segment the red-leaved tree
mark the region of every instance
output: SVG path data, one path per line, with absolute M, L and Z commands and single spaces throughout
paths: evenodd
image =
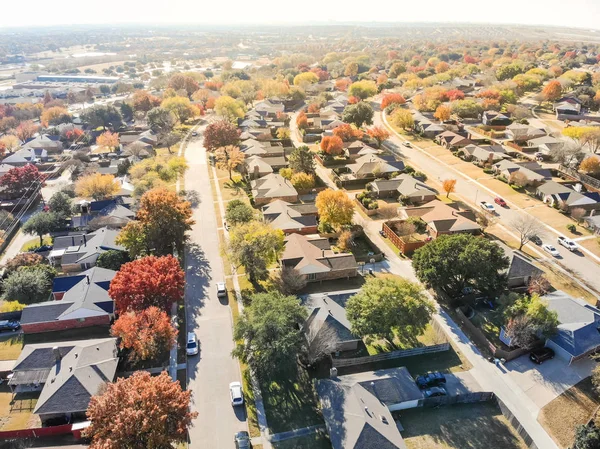
M 393 104 L 397 104 L 401 105 L 406 103 L 405 99 L 401 94 L 397 93 L 392 93 L 384 96 L 381 103 L 381 109 L 386 109 L 389 105 Z
M 115 383 L 109 383 L 102 393 L 91 398 L 87 411 L 87 417 L 92 422 L 84 434 L 91 439 L 90 449 L 155 448 L 169 448 L 186 441 L 188 428 L 198 413 L 189 411 L 191 391 L 182 391 L 179 381 L 173 381 L 165 371 L 154 377 L 144 371 L 138 371 L 128 378 L 119 378 Z
M 4 191 L 10 195 L 15 196 L 20 196 L 29 191 L 35 190 L 40 184 L 44 186 L 44 176 L 40 174 L 36 166 L 28 164 L 22 167 L 16 167 L 11 169 L 0 178 L 0 186 L 4 187 Z
M 15 134 L 21 141 L 23 143 L 32 138 L 39 130 L 39 126 L 35 125 L 32 121 L 24 121 L 19 124 L 15 130 Z
M 360 129 L 356 128 L 349 124 L 343 124 L 333 129 L 332 134 L 338 137 L 344 142 L 348 142 L 363 138 L 363 133 Z
M 115 309 L 119 315 L 128 311 L 141 311 L 151 306 L 155 306 L 162 310 L 168 311 L 173 303 L 179 301 L 184 295 L 184 273 L 175 257 L 170 255 L 161 257 L 150 256 L 141 258 L 123 265 L 111 282 L 108 295 L 115 301 Z
M 111 328 L 111 334 L 120 339 L 120 348 L 131 350 L 130 359 L 134 362 L 143 360 L 154 359 L 169 350 L 173 346 L 176 341 L 177 331 L 171 324 L 169 316 L 165 312 L 156 307 L 152 306 L 140 312 L 128 312 L 121 315 L 115 322 Z
M 204 133 L 204 146 L 207 150 L 212 151 L 216 150 L 218 148 L 236 144 L 239 138 L 239 131 L 232 123 L 226 120 L 222 120 L 210 124 L 206 129 Z

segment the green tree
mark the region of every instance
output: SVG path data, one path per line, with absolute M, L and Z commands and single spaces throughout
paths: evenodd
M 52 288 L 52 281 L 53 277 L 48 269 L 43 269 L 43 265 L 31 267 L 24 267 L 10 274 L 3 282 L 3 288 L 4 292 L 1 298 L 5 301 L 17 301 L 23 304 L 31 304 L 49 300 L 50 295 Z
M 235 199 L 228 202 L 226 208 L 226 212 L 225 217 L 227 222 L 232 225 L 236 225 L 249 222 L 253 219 L 254 215 L 253 210 L 248 204 L 238 199 Z
M 363 124 L 370 125 L 373 123 L 373 118 L 374 112 L 372 107 L 368 103 L 362 102 L 357 103 L 359 104 L 350 105 L 346 106 L 343 112 L 342 116 L 342 120 L 347 123 L 355 124 L 359 129 Z
M 195 112 L 188 98 L 178 96 L 174 96 L 176 97 L 167 98 L 161 103 L 161 107 L 170 112 L 179 122 L 179 123 L 183 123 L 192 117 L 193 117 Z
M 429 287 L 438 288 L 451 297 L 455 297 L 461 293 L 464 288 L 470 286 L 485 292 L 494 292 L 504 285 L 505 279 L 501 272 L 509 266 L 508 260 L 500 246 L 486 239 L 468 234 L 455 234 L 453 235 L 443 235 L 415 251 L 413 258 L 413 267 L 419 280 Z
M 305 346 L 305 338 L 301 329 L 297 324 L 305 322 L 307 312 L 296 296 L 285 296 L 278 292 L 270 292 L 252 295 L 250 306 L 245 308 L 243 313 L 234 328 L 234 340 L 238 343 L 232 355 L 249 364 L 262 380 L 291 378 L 296 372 L 298 355 Z
M 310 175 L 314 175 L 316 170 L 315 161 L 312 153 L 307 146 L 303 145 L 293 150 L 288 159 L 290 168 L 295 172 L 302 172 Z
M 71 216 L 72 204 L 71 199 L 66 193 L 62 192 L 55 192 L 51 197 L 48 203 L 49 210 L 54 213 L 58 216 L 64 219 Z
M 149 110 L 147 114 L 147 119 L 149 127 L 155 132 L 160 135 L 168 134 L 172 131 L 176 123 L 176 119 L 174 115 L 168 110 L 162 107 L 156 107 Z
M 239 225 L 233 229 L 230 235 L 229 249 L 229 253 L 234 263 L 245 268 L 247 274 L 251 282 L 268 279 L 268 266 L 278 260 L 279 256 L 283 250 L 284 240 L 284 235 L 282 231 L 271 228 L 268 224 L 257 221 L 251 221 L 251 222 Z
M 432 303 L 426 296 L 421 286 L 401 278 L 385 277 L 387 278 L 371 278 L 363 286 L 359 292 L 348 300 L 346 308 L 347 315 L 352 327 L 353 333 L 362 336 L 374 336 L 385 339 L 393 345 L 396 335 L 402 340 L 414 341 L 418 335 L 422 335 L 435 309 Z
M 31 217 L 23 226 L 23 232 L 29 234 L 38 235 L 40 239 L 40 246 L 43 245 L 43 236 L 60 228 L 61 224 L 61 220 L 60 216 L 53 212 L 39 212 Z
M 118 250 L 110 250 L 102 253 L 98 258 L 96 264 L 97 267 L 118 271 L 122 265 L 130 261 L 130 259 L 127 252 Z
M 573 444 L 572 449 L 596 449 L 600 448 L 600 430 L 594 425 L 583 425 L 578 426 L 576 430 L 574 443 Z
M 508 321 L 506 328 L 507 333 L 511 340 L 512 344 L 520 347 L 529 349 L 538 339 L 545 339 L 550 337 L 556 333 L 559 324 L 557 312 L 549 310 L 546 302 L 537 293 L 530 296 L 523 296 L 517 300 L 507 309 L 506 314 Z
M 117 108 L 111 105 L 95 105 L 81 115 L 82 121 L 88 124 L 93 128 L 101 127 L 104 129 L 108 128 L 113 129 L 118 129 L 123 123 L 122 115 Z
M 228 96 L 221 96 L 216 100 L 214 109 L 216 113 L 231 122 L 235 122 L 239 118 L 243 118 L 246 112 L 245 105 L 240 101 Z
M 363 81 L 358 81 L 350 85 L 349 90 L 349 95 L 357 97 L 363 100 L 367 98 L 377 94 L 377 87 L 375 82 L 370 80 L 361 80 Z

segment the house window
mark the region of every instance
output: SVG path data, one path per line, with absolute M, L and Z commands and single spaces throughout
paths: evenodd
M 313 281 L 317 279 L 316 274 L 317 273 L 312 273 L 307 275 L 307 280 L 309 281 Z

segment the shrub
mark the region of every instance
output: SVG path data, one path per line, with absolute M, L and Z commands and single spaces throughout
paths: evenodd
M 568 224 L 566 227 L 569 232 L 574 233 L 576 232 L 576 226 L 573 224 Z
M 486 174 L 492 174 L 495 172 L 492 169 L 488 168 L 484 168 L 483 171 Z
M 522 191 L 524 188 L 525 187 L 514 184 L 510 184 L 510 187 L 516 191 Z
M 414 173 L 415 171 L 415 170 L 412 166 L 408 165 L 406 165 L 404 171 L 405 173 L 410 174 Z
M 427 175 L 425 173 L 418 171 L 417 171 L 413 173 L 413 175 L 415 178 L 419 178 L 426 182 L 427 178 Z
M 503 182 L 508 183 L 508 179 L 504 176 L 503 175 L 499 175 L 498 177 L 497 175 L 497 179 Z

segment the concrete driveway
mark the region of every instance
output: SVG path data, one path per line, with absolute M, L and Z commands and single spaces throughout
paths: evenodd
M 464 372 L 458 372 L 451 374 L 445 374 L 446 380 L 445 388 L 449 396 L 454 396 L 464 394 L 480 392 L 484 391 L 474 377 L 468 370 Z
M 507 363 L 501 368 L 523 391 L 531 400 L 540 409 L 578 382 L 590 376 L 592 370 L 597 363 L 590 359 L 583 359 L 570 365 L 564 360 L 558 357 L 546 361 L 541 365 L 537 365 L 530 361 L 527 354 Z

